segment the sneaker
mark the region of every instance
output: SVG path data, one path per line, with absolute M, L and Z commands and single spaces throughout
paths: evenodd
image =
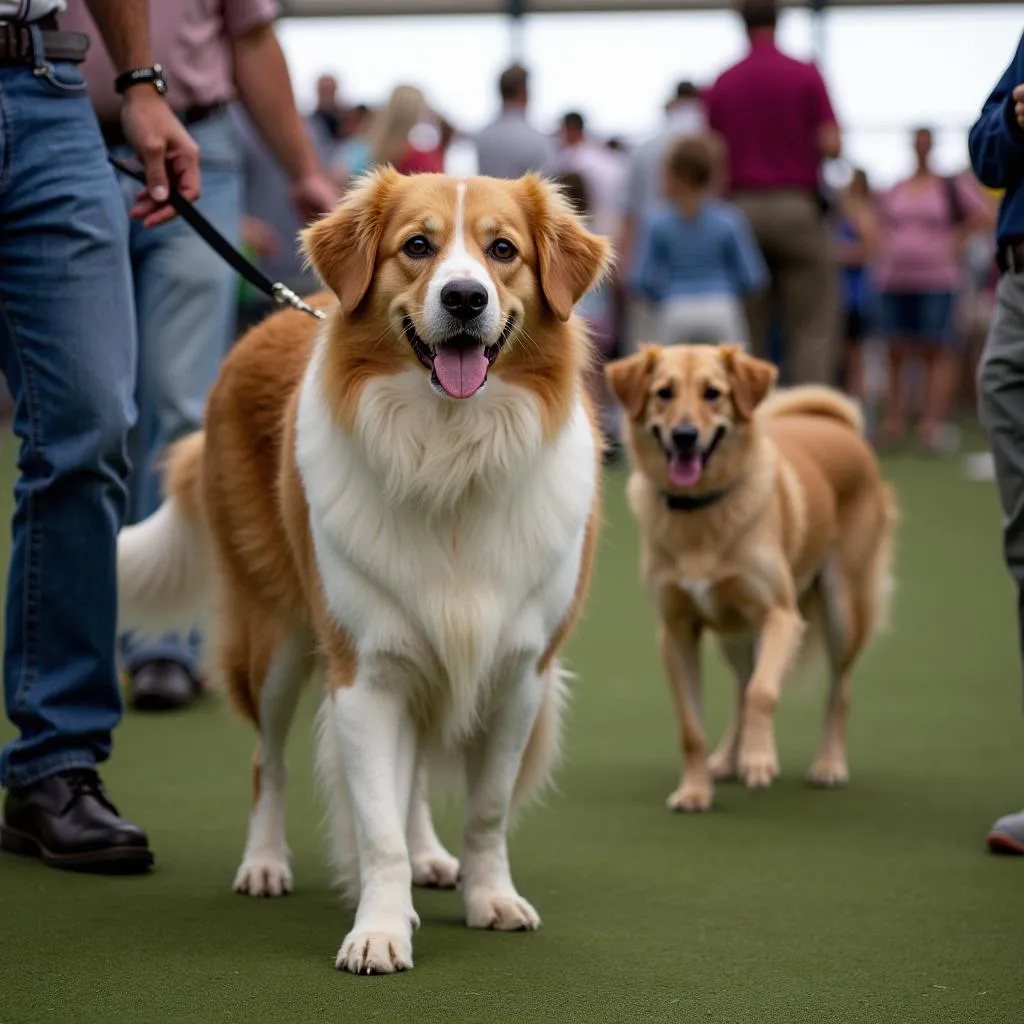
M 995 853 L 1024 855 L 1024 810 L 1014 814 L 1007 815 L 997 820 L 990 831 L 987 839 L 990 850 Z

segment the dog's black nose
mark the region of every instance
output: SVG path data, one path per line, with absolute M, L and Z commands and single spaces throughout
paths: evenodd
M 680 453 L 684 455 L 692 454 L 697 445 L 699 438 L 699 431 L 694 426 L 681 425 L 673 428 L 671 433 L 671 437 L 674 448 Z
M 486 288 L 480 283 L 470 278 L 464 278 L 451 281 L 444 285 L 440 294 L 440 302 L 449 313 L 464 323 L 479 315 L 488 305 L 488 296 Z

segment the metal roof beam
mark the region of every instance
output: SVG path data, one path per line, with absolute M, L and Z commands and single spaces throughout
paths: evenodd
M 287 17 L 349 17 L 459 15 L 498 15 L 508 13 L 507 0 L 281 0 L 282 14 Z M 528 14 L 556 13 L 716 11 L 733 9 L 733 3 L 728 0 L 526 0 Z M 964 0 L 826 0 L 828 10 L 937 6 L 964 5 Z M 809 9 L 808 0 L 780 0 L 781 6 Z M 997 4 L 1019 3 L 1021 0 L 985 0 Z

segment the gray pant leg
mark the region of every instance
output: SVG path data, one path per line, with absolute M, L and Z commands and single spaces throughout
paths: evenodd
M 1004 551 L 1007 567 L 1017 585 L 1022 653 L 1024 657 L 1024 274 L 1005 274 L 999 283 L 996 309 L 978 371 L 979 417 L 988 437 L 994 458 L 998 487 L 1004 514 Z

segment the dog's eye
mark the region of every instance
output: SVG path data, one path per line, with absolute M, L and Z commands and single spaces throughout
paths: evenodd
M 721 393 L 718 389 L 712 386 L 706 386 L 704 393 L 704 399 L 709 402 L 715 401 L 716 399 L 720 397 Z
M 413 258 L 423 258 L 431 255 L 433 250 L 430 242 L 424 235 L 416 235 L 407 240 L 403 246 L 403 250 L 406 255 Z
M 503 238 L 499 238 L 494 241 L 489 248 L 489 253 L 494 259 L 504 262 L 509 262 L 517 256 L 517 250 L 511 242 Z
M 672 385 L 666 385 L 656 390 L 656 397 L 661 400 L 666 401 L 671 400 L 675 394 Z

